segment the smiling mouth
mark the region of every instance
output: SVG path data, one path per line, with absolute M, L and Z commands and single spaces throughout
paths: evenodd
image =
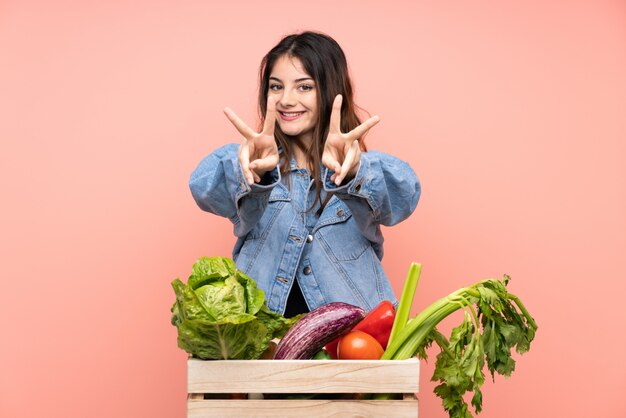
M 288 121 L 294 120 L 298 118 L 303 114 L 305 113 L 304 111 L 300 112 L 285 112 L 279 111 L 279 113 L 281 117 L 281 119 Z

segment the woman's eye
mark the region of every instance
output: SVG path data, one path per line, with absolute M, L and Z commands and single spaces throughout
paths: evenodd
M 269 89 L 273 91 L 277 91 L 281 89 L 282 87 L 281 85 L 277 84 L 271 84 L 269 87 Z
M 309 91 L 313 90 L 313 86 L 312 85 L 308 85 L 304 84 L 306 85 L 301 85 L 300 88 L 301 89 L 304 91 Z

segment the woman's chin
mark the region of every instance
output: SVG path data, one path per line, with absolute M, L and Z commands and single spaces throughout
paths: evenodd
M 279 125 L 282 133 L 288 137 L 295 139 L 295 138 L 299 138 L 307 142 L 311 140 L 311 136 L 313 132 L 313 129 L 306 129 L 301 127 L 291 126 L 285 126 Z
M 282 127 L 281 126 L 281 131 L 286 135 L 290 137 L 296 137 L 300 135 L 301 135 L 302 131 L 301 129 L 288 128 L 286 129 Z

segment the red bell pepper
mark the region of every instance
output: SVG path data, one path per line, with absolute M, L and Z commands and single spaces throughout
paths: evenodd
M 366 315 L 364 319 L 357 324 L 353 329 L 362 331 L 374 337 L 381 345 L 385 350 L 388 343 L 396 313 L 392 303 L 388 300 L 384 300 L 376 307 Z M 337 348 L 340 337 L 325 345 L 326 349 L 335 360 L 337 357 Z
M 324 348 L 326 349 L 333 359 L 338 359 L 338 344 L 341 337 L 339 337 L 327 344 Z

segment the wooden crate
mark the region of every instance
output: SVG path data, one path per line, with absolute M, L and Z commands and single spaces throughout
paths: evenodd
M 297 417 L 321 418 L 326 417 L 361 417 L 418 418 L 417 394 L 419 382 L 419 360 L 356 360 L 352 361 L 332 360 L 222 360 L 206 361 L 189 358 L 188 363 L 188 389 L 187 418 L 214 417 L 226 418 Z M 346 394 L 363 393 L 400 393 L 402 399 L 390 400 L 330 399 L 337 396 L 328 395 L 328 399 L 293 400 L 289 399 L 266 399 L 273 396 L 267 394 L 281 394 L 286 393 Z M 228 396 L 219 395 L 232 393 L 251 394 L 243 399 L 232 399 Z M 264 398 L 257 394 L 266 394 Z

